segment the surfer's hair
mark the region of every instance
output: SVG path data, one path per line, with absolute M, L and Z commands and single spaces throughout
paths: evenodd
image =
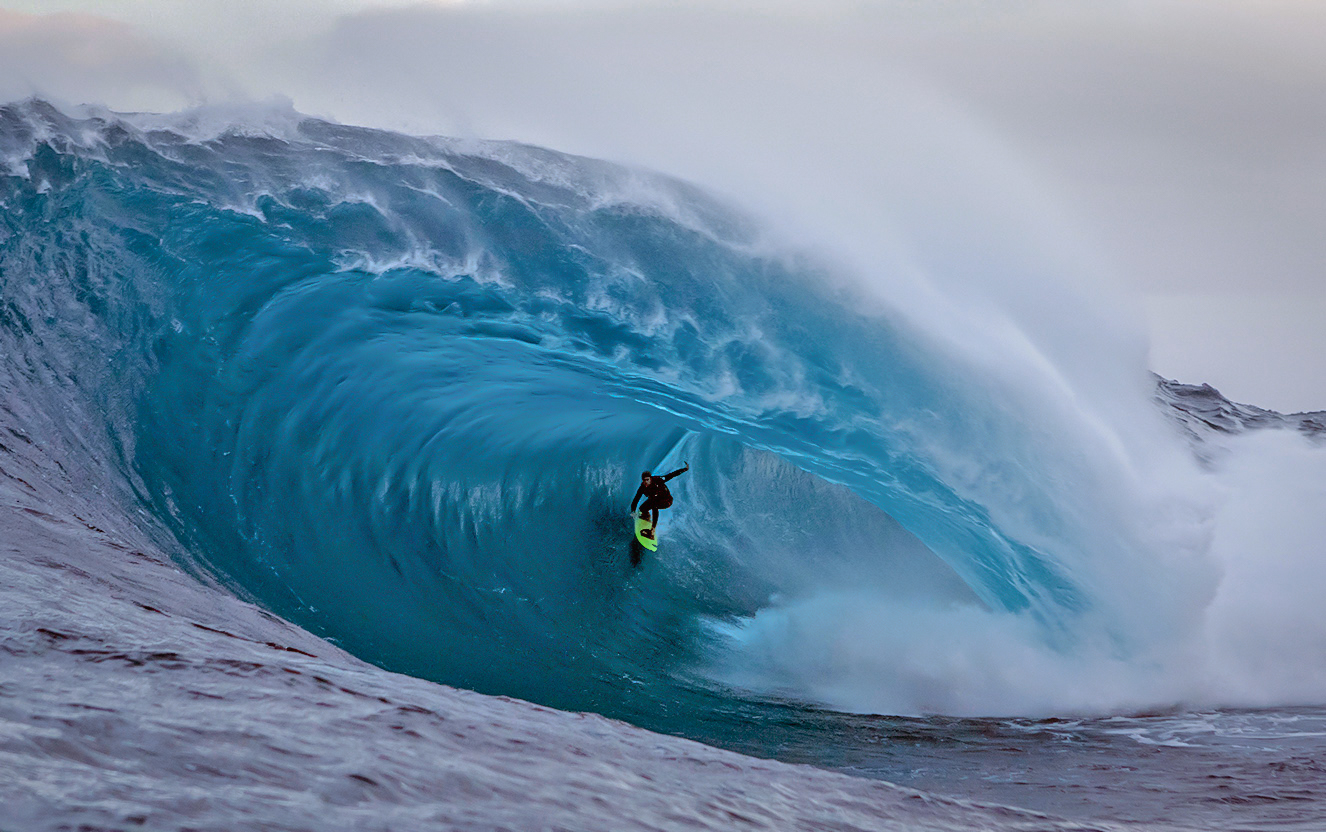
M 651 472 L 647 470 L 642 472 L 641 477 L 642 479 L 646 477 L 650 477 L 651 476 Z

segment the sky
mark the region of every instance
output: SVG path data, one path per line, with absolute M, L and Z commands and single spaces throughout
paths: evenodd
M 981 234 L 1021 236 L 1118 291 L 1149 333 L 1151 368 L 1190 383 L 1209 382 L 1234 399 L 1284 411 L 1326 409 L 1326 112 L 1326 4 L 1304 0 L 993 0 L 651 3 L 598 0 L 485 0 L 403 4 L 386 0 L 0 0 L 0 101 L 41 94 L 61 103 L 156 111 L 279 97 L 304 113 L 409 132 L 520 140 L 679 174 L 747 202 L 801 200 L 807 217 L 876 218 L 894 234 L 923 218 L 930 227 L 947 225 L 955 249 Z M 851 189 L 820 187 L 835 179 Z

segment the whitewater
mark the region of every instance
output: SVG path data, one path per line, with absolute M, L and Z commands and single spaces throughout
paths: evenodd
M 517 143 L 416 137 L 278 112 L 259 117 L 204 110 L 164 116 L 63 109 L 37 99 L 0 107 L 0 571 L 0 761 L 5 829 L 622 828 L 938 829 L 1319 828 L 1326 822 L 1326 631 L 1321 413 L 1286 417 L 1152 376 L 1131 327 L 1044 275 L 1022 295 L 997 297 L 865 257 L 865 248 L 792 245 L 765 219 L 676 178 Z M 634 549 L 627 508 L 642 470 L 679 468 L 657 554 Z

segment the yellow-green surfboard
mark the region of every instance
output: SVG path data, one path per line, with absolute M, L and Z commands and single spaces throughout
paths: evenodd
M 635 525 L 635 534 L 636 538 L 643 547 L 652 552 L 657 550 L 657 529 L 655 529 L 655 538 L 651 539 L 642 535 L 642 531 L 648 529 L 650 525 L 649 520 L 641 518 L 636 514 Z

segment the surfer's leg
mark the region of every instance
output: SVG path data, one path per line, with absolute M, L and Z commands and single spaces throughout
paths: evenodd
M 642 505 L 642 509 L 649 507 L 651 514 L 651 531 L 656 528 L 660 509 L 665 509 L 671 507 L 673 501 L 669 495 L 657 500 L 651 497 L 647 500 L 645 505 Z

